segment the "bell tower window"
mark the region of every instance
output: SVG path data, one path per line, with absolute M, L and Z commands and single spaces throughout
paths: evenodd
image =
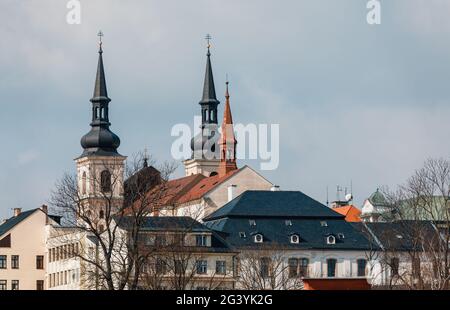
M 82 182 L 81 186 L 82 190 L 81 193 L 82 191 L 82 195 L 86 195 L 86 181 L 87 183 L 86 178 L 87 178 L 86 176 L 86 172 L 83 172 L 82 177 Z
M 102 192 L 111 192 L 111 173 L 107 170 L 105 170 L 101 172 L 101 181 L 100 183 Z

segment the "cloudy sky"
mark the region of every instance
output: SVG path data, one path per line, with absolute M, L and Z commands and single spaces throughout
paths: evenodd
M 35 208 L 47 202 L 54 183 L 65 172 L 75 172 L 73 159 L 81 154 L 80 137 L 89 130 L 90 105 L 97 60 L 97 33 L 100 28 L 104 33 L 104 54 L 111 111 L 112 130 L 122 139 L 120 153 L 130 155 L 147 147 L 160 162 L 170 158 L 170 149 L 174 138 L 169 135 L 172 125 L 179 123 L 193 124 L 193 114 L 198 114 L 205 64 L 205 33 L 213 35 L 212 60 L 219 100 L 223 101 L 225 74 L 230 76 L 233 118 L 236 122 L 280 124 L 280 164 L 277 170 L 261 173 L 284 189 L 299 189 L 324 203 L 328 185 L 331 199 L 336 197 L 336 185 L 349 186 L 352 180 L 355 198 L 358 204 L 380 185 L 394 186 L 402 182 L 429 157 L 448 157 L 450 124 L 450 2 L 446 0 L 398 0 L 382 1 L 382 25 L 371 26 L 366 23 L 366 0 L 226 0 L 161 1 L 82 0 L 81 25 L 69 25 L 66 21 L 66 0 L 1 0 L 0 7 L 0 141 L 0 218 L 9 217 L 14 207 Z M 259 168 L 259 161 L 248 161 L 253 166 Z M 183 172 L 181 164 L 175 176 L 181 176 Z

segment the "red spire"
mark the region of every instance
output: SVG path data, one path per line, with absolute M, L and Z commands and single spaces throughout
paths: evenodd
M 235 138 L 233 126 L 232 115 L 230 105 L 230 97 L 228 89 L 229 82 L 227 80 L 226 85 L 226 91 L 225 96 L 226 100 L 225 104 L 224 115 L 221 129 L 222 129 L 221 139 L 219 144 L 220 146 L 221 161 L 219 167 L 219 175 L 221 176 L 225 175 L 229 172 L 237 169 L 236 160 L 236 146 L 237 142 Z

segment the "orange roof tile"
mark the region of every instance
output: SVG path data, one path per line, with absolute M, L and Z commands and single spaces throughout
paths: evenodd
M 361 212 L 359 209 L 352 205 L 347 205 L 349 206 L 345 206 L 334 208 L 333 209 L 333 210 L 345 216 L 345 220 L 348 222 L 361 222 L 360 216 Z

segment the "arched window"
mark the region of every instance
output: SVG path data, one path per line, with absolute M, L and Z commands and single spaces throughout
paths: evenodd
M 257 243 L 263 243 L 263 235 L 261 234 L 256 234 L 254 237 L 254 242 Z
M 296 234 L 294 234 L 290 236 L 290 242 L 293 244 L 298 244 L 300 241 L 300 239 L 298 235 Z
M 101 172 L 101 188 L 102 192 L 110 192 L 111 190 L 111 173 L 107 170 L 105 170 Z
M 82 185 L 81 183 L 82 191 L 82 195 L 85 195 L 86 193 L 86 181 L 87 183 L 86 178 L 87 178 L 86 176 L 86 172 L 83 172 L 82 177 Z
M 336 238 L 332 235 L 331 235 L 327 237 L 327 244 L 331 244 L 331 245 L 336 243 Z

